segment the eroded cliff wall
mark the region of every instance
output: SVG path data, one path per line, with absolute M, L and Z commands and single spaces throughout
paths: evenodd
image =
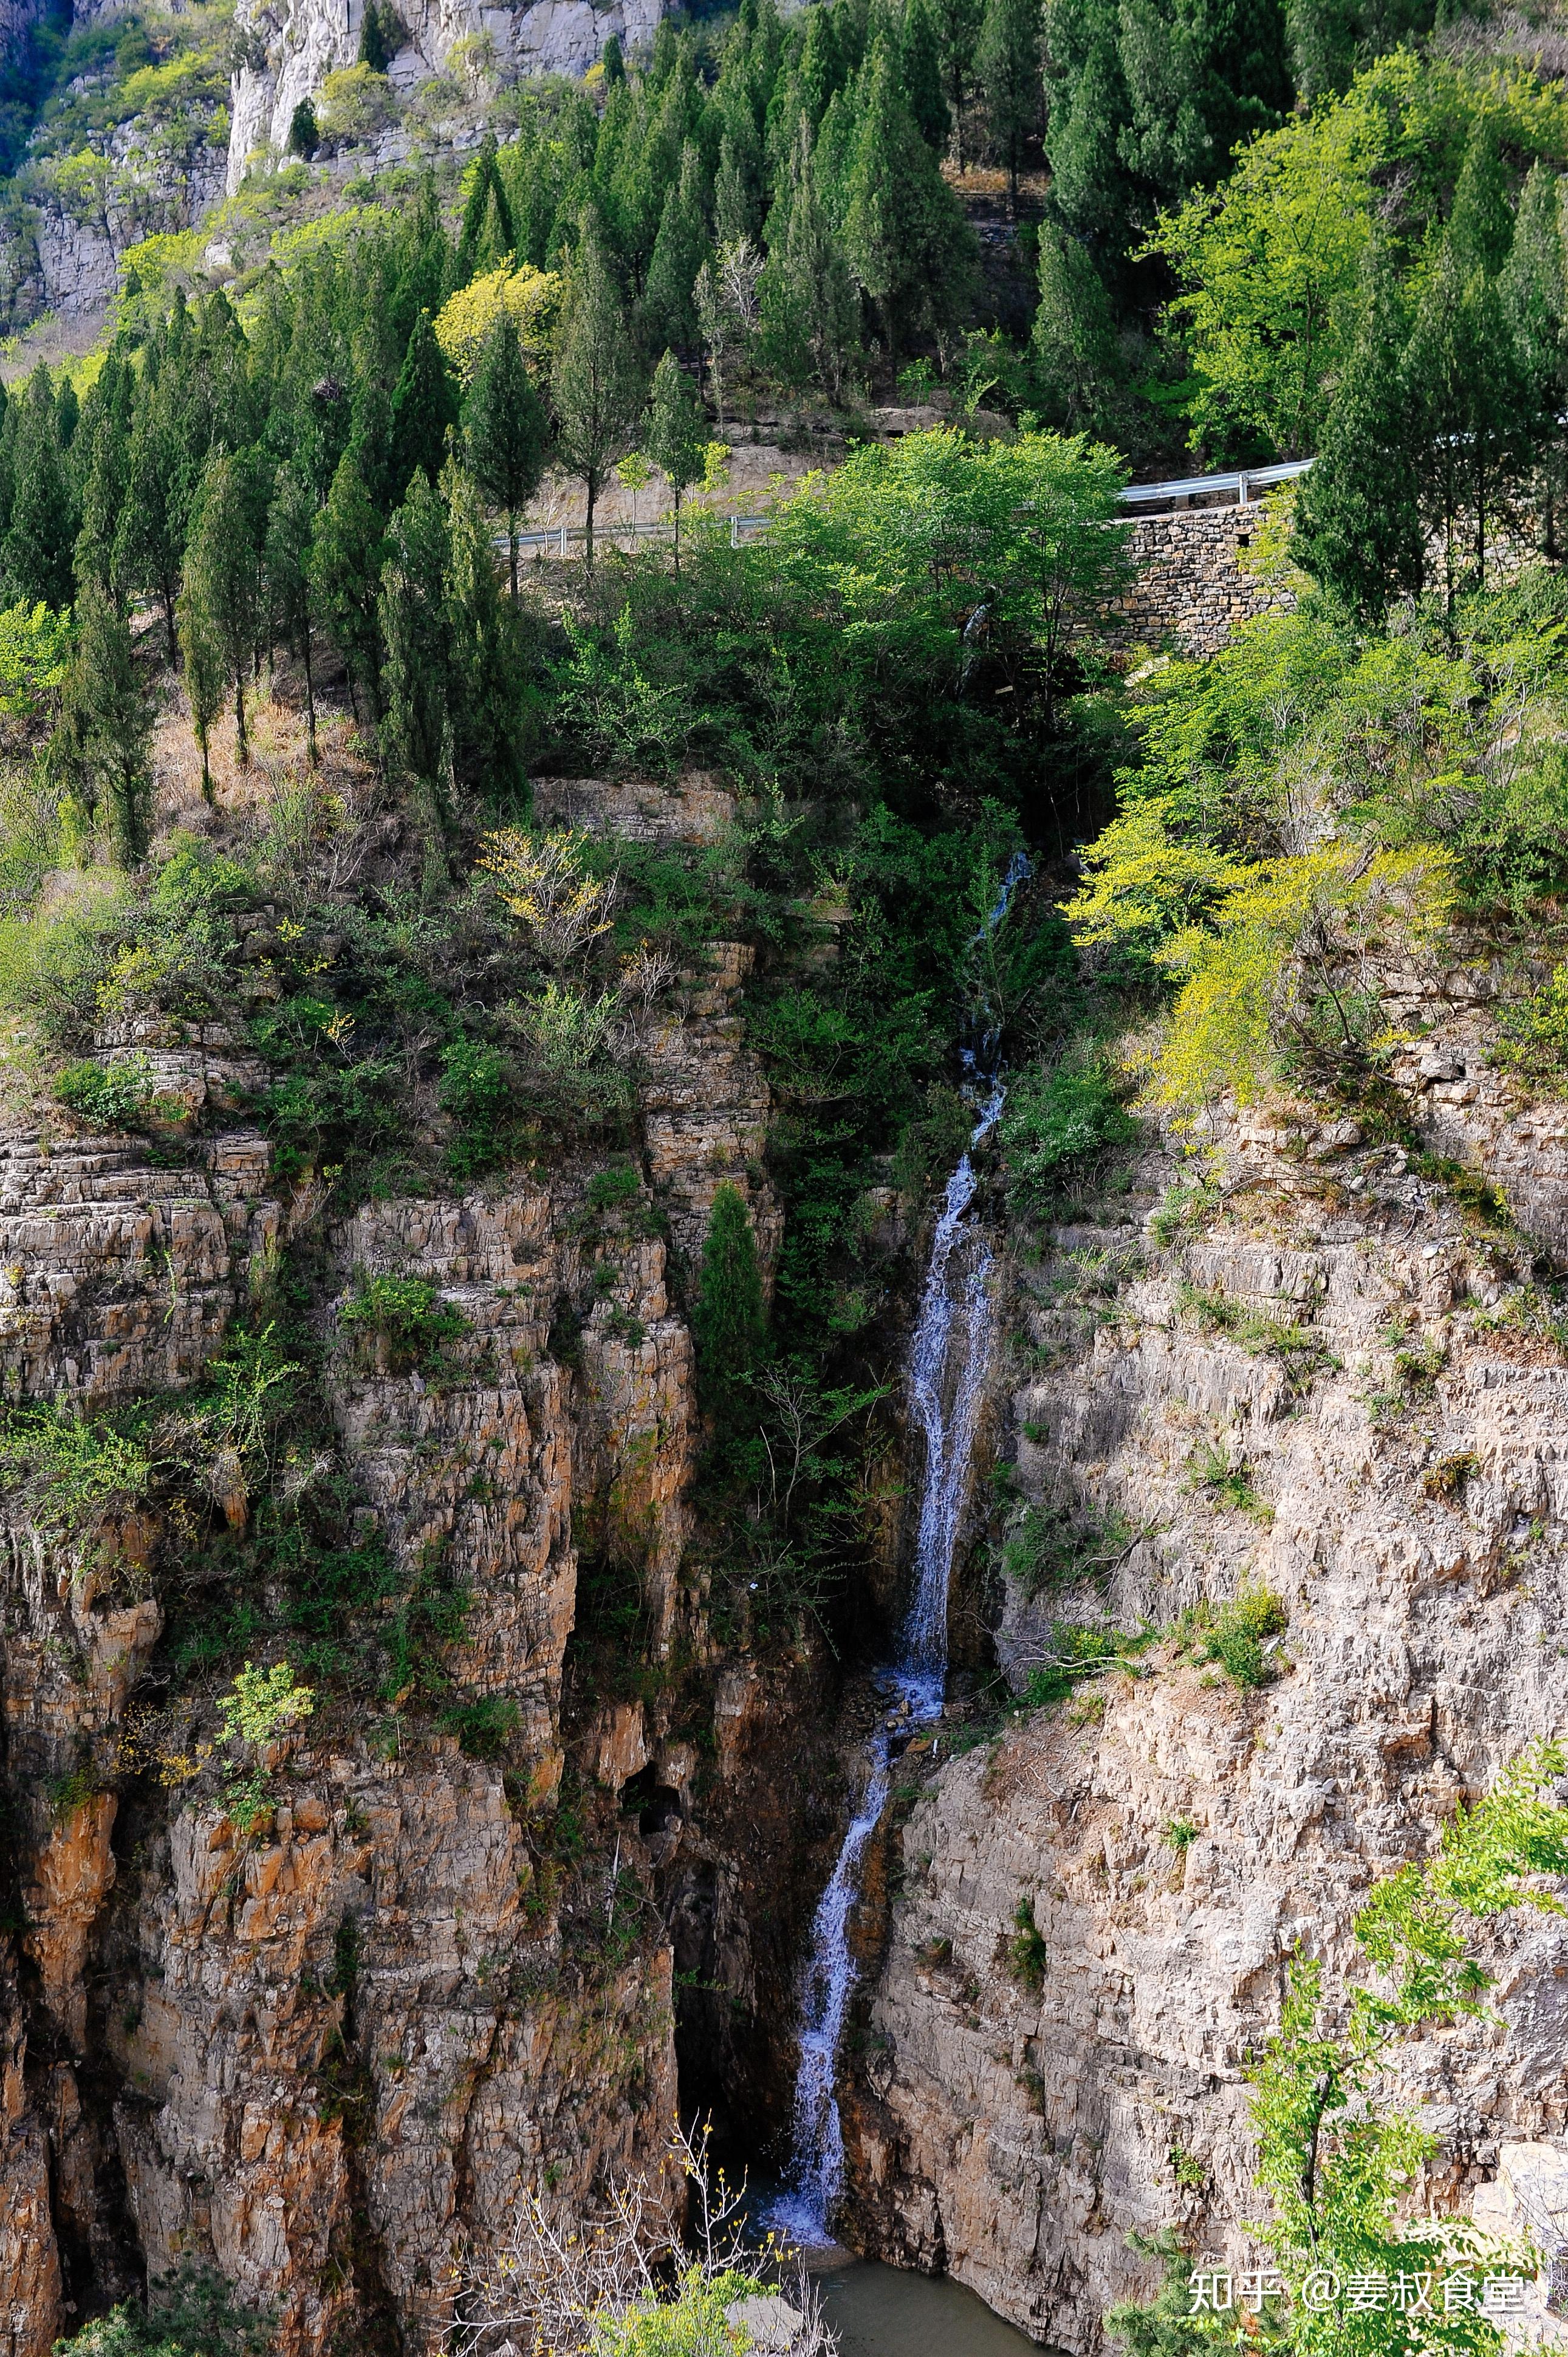
M 67 1535 L 11 1507 L 4 1524 L 4 1764 L 11 1871 L 0 1964 L 0 2350 L 43 2357 L 60 2330 L 188 2256 L 214 2261 L 243 2300 L 275 2312 L 284 2356 L 438 2346 L 458 2240 L 500 2234 L 524 2186 L 571 2202 L 657 2157 L 676 2104 L 677 1969 L 693 1986 L 686 2037 L 714 2093 L 776 2101 L 800 1912 L 813 1886 L 811 1803 L 785 1770 L 824 1742 L 816 1665 L 731 1666 L 708 1634 L 700 1578 L 686 1563 L 700 1416 L 671 1259 L 694 1260 L 721 1178 L 747 1193 L 765 1253 L 780 1222 L 757 1161 L 768 1096 L 736 1011 L 749 952 L 723 942 L 671 987 L 647 1024 L 635 1158 L 570 1158 L 450 1194 L 384 1200 L 328 1219 L 319 1179 L 275 1180 L 267 1139 L 221 1114 L 257 1076 L 234 1035 L 153 1023 L 102 1044 L 144 1055 L 160 1090 L 215 1122 L 199 1165 L 160 1168 L 145 1146 L 70 1124 L 7 1139 L 0 1157 L 0 1344 L 8 1398 L 91 1415 L 151 1397 L 176 1404 L 286 1265 L 306 1270 L 328 1346 L 321 1384 L 336 1449 L 291 1478 L 344 1480 L 357 1500 L 354 1543 L 385 1550 L 390 1617 L 438 1577 L 467 1599 L 460 1633 L 431 1622 L 420 1659 L 425 1697 L 318 1710 L 274 1756 L 269 1809 L 248 1825 L 197 1743 L 200 1683 L 174 1674 L 165 1627 L 169 1534 L 151 1505 Z M 417 1278 L 454 1317 L 438 1376 L 404 1363 L 336 1312 L 379 1278 Z M 578 1574 L 585 1559 L 635 1595 L 637 1635 L 597 1645 Z M 442 1727 L 442 1661 L 473 1710 L 506 1712 L 505 1763 Z M 245 1493 L 220 1457 L 209 1469 L 213 1497 L 242 1526 Z
M 1202 1164 L 1157 1148 L 1119 1192 L 1017 1243 L 1003 1413 L 1036 1565 L 1001 1585 L 996 1644 L 1016 1684 L 1056 1650 L 1058 1619 L 1162 1631 L 1129 1669 L 1078 1688 L 1070 1702 L 1014 1719 L 931 1773 L 897 1836 L 886 1959 L 864 2025 L 848 2126 L 865 2244 L 903 2265 L 947 2268 L 1046 2342 L 1093 2351 L 1104 2306 L 1155 2282 L 1125 2237 L 1174 2222 L 1191 2245 L 1240 2256 L 1257 2201 L 1242 2067 L 1277 2021 L 1287 1955 L 1299 1949 L 1345 1971 L 1353 1914 L 1376 1877 L 1432 1849 L 1441 1825 L 1528 1745 L 1568 1730 L 1568 1363 L 1529 1286 L 1533 1248 L 1477 1180 L 1497 1177 L 1535 1242 L 1560 1245 L 1568 1211 L 1562 1106 L 1535 1103 L 1488 1066 L 1485 972 L 1394 977 L 1390 995 L 1417 1037 L 1397 1070 L 1417 1133 L 1471 1173 L 1421 1177 L 1409 1153 L 1298 1109 L 1219 1125 Z M 1523 1915 L 1487 1936 L 1500 2021 L 1432 2033 L 1402 2050 L 1404 2092 L 1443 2139 L 1422 2201 L 1464 2207 L 1506 2137 L 1562 2133 L 1568 2121 L 1568 1939 L 1556 1917 Z M 1185 1609 L 1266 1587 L 1289 1614 L 1264 1685 L 1239 1689 L 1193 1645 Z

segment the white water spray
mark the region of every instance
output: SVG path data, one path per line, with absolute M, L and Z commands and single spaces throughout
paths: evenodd
M 843 2188 L 843 2144 L 837 2090 L 838 2054 L 857 1972 L 848 1942 L 848 1921 L 858 1893 L 861 1859 L 890 1791 L 891 1762 L 918 1727 L 940 1718 L 948 1664 L 948 1598 L 989 1350 L 991 1251 L 965 1222 L 978 1184 L 970 1156 L 998 1122 L 1005 1098 L 997 1069 L 1001 1028 L 991 1007 L 982 1001 L 973 1040 L 961 1050 L 967 1090 L 979 1115 L 967 1149 L 949 1181 L 934 1235 L 910 1356 L 910 1406 L 926 1443 L 926 1465 L 915 1552 L 912 1591 L 894 1663 L 874 1674 L 873 1684 L 887 1706 L 868 1748 L 866 1784 L 814 1916 L 811 1954 L 803 1975 L 790 2163 L 786 2190 L 769 2214 L 776 2229 L 806 2245 L 823 2244 Z M 983 947 L 1001 922 L 1030 864 L 1022 852 L 1014 856 L 997 898 L 971 944 Z

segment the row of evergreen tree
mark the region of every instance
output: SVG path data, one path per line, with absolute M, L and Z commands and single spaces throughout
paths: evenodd
M 1450 606 L 1461 587 L 1483 587 L 1503 544 L 1540 546 L 1555 558 L 1568 454 L 1568 294 L 1559 176 L 1538 160 L 1513 203 L 1493 120 L 1482 113 L 1468 144 L 1450 217 L 1414 285 L 1401 281 L 1383 240 L 1373 239 L 1363 267 L 1359 330 L 1326 420 L 1320 456 L 1297 503 L 1297 552 L 1315 575 L 1367 621 L 1380 625 L 1391 605 L 1439 581 Z
M 248 686 L 266 651 L 285 643 L 300 656 L 315 752 L 314 645 L 323 638 L 340 655 L 360 716 L 379 730 L 389 759 L 422 783 L 439 823 L 460 784 L 503 797 L 519 777 L 524 694 L 516 617 L 518 520 L 553 456 L 598 490 L 610 461 L 637 439 L 680 492 L 703 474 L 707 427 L 691 377 L 668 351 L 650 378 L 600 224 L 590 207 L 580 221 L 547 382 L 535 384 L 509 312 L 495 317 L 466 391 L 450 371 L 432 327 L 432 312 L 467 267 L 427 185 L 417 206 L 269 284 L 249 335 L 221 292 L 191 307 L 177 295 L 166 320 L 138 345 L 122 338 L 82 401 L 40 365 L 0 420 L 0 555 L 8 597 L 75 610 L 74 649 L 49 760 L 90 815 L 107 815 L 121 856 L 138 859 L 147 838 L 151 710 L 133 650 L 133 614 L 150 607 L 162 652 L 182 670 L 209 790 L 209 734 L 222 707 L 231 703 L 240 759 L 246 759 Z M 494 517 L 511 526 L 511 602 L 497 573 Z
M 692 40 L 662 25 L 645 71 L 628 73 L 613 43 L 602 113 L 581 91 L 546 93 L 532 105 L 519 137 L 499 151 L 488 141 L 471 178 L 458 260 L 478 272 L 512 259 L 543 269 L 569 264 L 587 216 L 595 217 L 649 353 L 669 347 L 688 359 L 751 339 L 770 376 L 836 396 L 874 339 L 887 367 L 917 339 L 952 340 L 972 315 L 976 248 L 961 209 L 941 175 L 941 158 L 983 92 L 986 124 L 1015 174 L 1041 106 L 1038 0 L 825 0 L 784 24 L 771 0 L 746 0 L 725 41 L 717 80 L 704 85 Z

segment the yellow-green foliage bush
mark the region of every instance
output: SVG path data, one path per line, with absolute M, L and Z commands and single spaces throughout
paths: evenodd
M 1568 591 L 1543 572 L 1501 592 L 1459 599 L 1453 619 L 1421 610 L 1395 635 L 1359 637 L 1319 610 L 1272 616 L 1244 626 L 1215 658 L 1150 665 L 1133 706 L 1142 759 L 1120 777 L 1121 811 L 1084 856 L 1082 885 L 1065 912 L 1078 942 L 1112 968 L 1176 990 L 1166 1027 L 1149 1052 L 1149 1098 L 1184 1120 L 1228 1092 L 1244 1103 L 1275 1078 L 1369 1107 L 1378 1097 L 1388 1033 L 1380 980 L 1388 953 L 1429 947 L 1453 921 L 1530 935 L 1568 888 Z M 1502 1056 L 1528 1071 L 1556 1072 L 1563 1059 L 1564 991 L 1555 984 L 1520 1011 Z
M 513 317 L 525 356 L 534 363 L 545 358 L 550 349 L 562 288 L 560 274 L 506 264 L 473 281 L 449 297 L 435 321 L 435 336 L 445 355 L 466 384 L 473 375 L 486 335 L 503 309 Z

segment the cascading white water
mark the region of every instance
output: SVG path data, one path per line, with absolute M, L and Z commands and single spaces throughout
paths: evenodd
M 786 2189 L 769 2212 L 774 2229 L 807 2245 L 824 2244 L 843 2184 L 843 2144 L 836 2086 L 837 2058 L 857 1972 L 847 1937 L 864 1851 L 887 1800 L 893 1758 L 918 1726 L 940 1719 L 946 1692 L 949 1585 L 963 1509 L 990 1339 L 989 1247 L 965 1222 L 978 1185 L 971 1155 L 1000 1119 L 1005 1092 L 996 1069 L 1001 1030 L 983 996 L 973 1040 L 961 1050 L 969 1092 L 980 1113 L 969 1146 L 949 1181 L 934 1235 L 910 1356 L 910 1407 L 926 1443 L 926 1459 L 910 1598 L 894 1664 L 875 1674 L 872 1683 L 888 1706 L 868 1748 L 866 1783 L 814 1916 L 811 1953 L 803 1976 L 790 2164 Z M 972 945 L 983 945 L 1004 919 L 1017 884 L 1030 872 L 1026 856 L 1017 853 Z

